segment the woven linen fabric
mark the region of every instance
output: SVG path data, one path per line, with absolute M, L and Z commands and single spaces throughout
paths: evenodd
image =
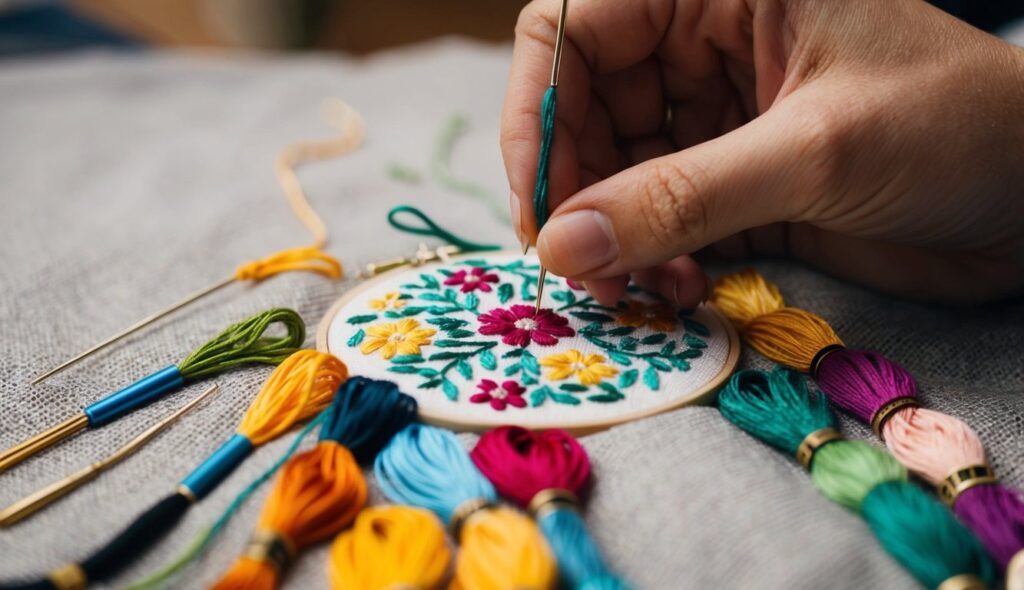
M 466 114 L 471 126 L 452 156 L 454 172 L 483 186 L 503 205 L 508 195 L 497 144 L 498 119 L 510 57 L 509 48 L 445 41 L 355 61 L 331 56 L 218 58 L 154 53 L 95 54 L 0 63 L 0 222 L 3 269 L 0 273 L 0 446 L 6 447 L 65 418 L 106 393 L 180 359 L 230 323 L 271 306 L 293 307 L 307 320 L 311 332 L 333 301 L 355 285 L 358 264 L 414 253 L 419 239 L 397 234 L 385 224 L 385 213 L 397 204 L 414 204 L 466 237 L 514 246 L 512 232 L 482 203 L 448 192 L 429 180 L 415 187 L 388 179 L 385 166 L 394 160 L 426 172 L 438 129 L 454 109 Z M 882 550 L 861 519 L 822 497 L 795 462 L 731 427 L 712 407 L 685 408 L 583 438 L 593 460 L 597 484 L 585 518 L 612 565 L 640 589 L 710 588 L 807 589 L 915 588 L 913 580 Z M 903 364 L 919 379 L 924 404 L 967 420 L 979 433 L 997 472 L 1009 485 L 1024 487 L 1024 306 L 1019 302 L 972 309 L 948 309 L 892 300 L 791 263 L 757 264 L 794 305 L 819 312 L 854 347 L 875 349 Z M 129 459 L 47 510 L 0 533 L 0 572 L 5 580 L 38 575 L 69 560 L 81 559 L 160 497 L 231 434 L 270 368 L 245 368 L 214 378 L 224 390 Z M 34 388 L 29 378 L 182 295 L 231 273 L 236 264 L 284 247 L 305 244 L 310 238 L 291 216 L 272 171 L 274 156 L 288 141 L 330 134 L 316 118 L 316 107 L 325 96 L 342 96 L 367 118 L 366 147 L 342 160 L 306 165 L 299 174 L 332 233 L 330 249 L 347 263 L 350 278 L 338 284 L 306 273 L 275 277 L 256 287 L 236 284 Z M 4 505 L 106 454 L 206 387 L 206 381 L 55 448 L 0 475 L 0 502 Z M 291 443 L 291 435 L 261 448 L 210 496 L 194 506 L 177 529 L 107 587 L 134 581 L 174 556 Z M 270 486 L 264 486 L 243 508 L 208 554 L 176 586 L 197 589 L 216 580 L 241 552 Z M 285 581 L 284 588 L 326 589 L 326 543 L 303 553 Z M 867 429 L 843 419 L 848 435 L 876 442 Z M 741 366 L 767 368 L 770 363 L 747 349 Z

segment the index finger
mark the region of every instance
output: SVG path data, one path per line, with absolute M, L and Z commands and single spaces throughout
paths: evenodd
M 580 188 L 577 140 L 582 132 L 591 97 L 591 76 L 621 69 L 639 62 L 654 52 L 672 19 L 673 0 L 646 1 L 636 0 L 569 0 L 558 83 L 554 132 L 549 161 L 549 208 L 553 209 Z M 541 136 L 541 101 L 550 84 L 559 16 L 562 0 L 534 0 L 522 10 L 517 24 L 512 64 L 501 122 L 501 148 L 513 198 L 519 200 L 521 237 L 533 244 L 537 234 L 533 201 Z

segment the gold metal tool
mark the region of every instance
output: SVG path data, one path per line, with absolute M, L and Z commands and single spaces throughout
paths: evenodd
M 101 473 L 125 459 L 158 435 L 180 417 L 218 390 L 218 385 L 214 384 L 194 399 L 161 420 L 118 449 L 111 455 L 41 489 L 15 502 L 0 512 L 0 527 L 10 526 L 30 516 L 93 479 Z

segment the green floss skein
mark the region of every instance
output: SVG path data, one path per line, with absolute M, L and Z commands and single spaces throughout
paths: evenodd
M 305 339 L 305 324 L 294 310 L 279 308 L 259 313 L 228 327 L 216 337 L 194 351 L 178 365 L 178 370 L 185 379 L 192 380 L 215 374 L 240 365 L 254 363 L 278 365 L 301 347 Z M 263 332 L 275 322 L 285 327 L 286 335 L 277 337 L 263 337 Z
M 906 470 L 891 454 L 860 441 L 837 440 L 836 433 L 815 449 L 805 460 L 815 485 L 824 496 L 860 514 L 888 553 L 909 571 L 919 582 L 932 590 L 955 576 L 970 576 L 989 585 L 993 583 L 995 568 L 975 536 L 955 519 L 949 511 L 918 488 L 908 483 Z M 809 434 L 835 427 L 835 418 L 823 395 L 810 393 L 802 376 L 788 369 L 778 368 L 770 374 L 752 370 L 735 373 L 719 396 L 719 408 L 724 417 L 748 433 L 792 455 L 796 455 Z

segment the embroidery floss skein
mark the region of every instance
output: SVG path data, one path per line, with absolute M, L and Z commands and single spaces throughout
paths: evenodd
M 716 288 L 714 299 L 719 308 L 738 326 L 749 343 L 768 358 L 810 374 L 836 405 L 868 424 L 902 463 L 937 488 L 939 495 L 976 534 L 996 561 L 1005 568 L 1015 555 L 1024 555 L 1024 494 L 1000 484 L 986 461 L 983 445 L 974 430 L 955 417 L 919 407 L 914 379 L 906 370 L 878 353 L 848 350 L 825 320 L 810 312 L 786 306 L 777 287 L 752 270 L 722 278 Z
M 257 447 L 277 438 L 299 423 L 313 417 L 328 406 L 340 384 L 347 378 L 347 366 L 330 354 L 303 349 L 293 354 L 274 370 L 244 415 L 235 434 L 202 463 L 178 485 L 176 491 L 155 504 L 137 518 L 116 537 L 83 561 L 67 565 L 49 574 L 48 579 L 37 583 L 37 588 L 64 588 L 54 581 L 76 579 L 76 587 L 84 588 L 90 583 L 109 579 L 144 553 L 177 524 L 192 505 L 205 497 Z
M 811 395 L 803 378 L 793 371 L 779 367 L 770 374 L 748 369 L 735 374 L 720 394 L 718 407 L 725 418 L 751 435 L 795 457 L 809 471 L 816 486 L 823 495 L 862 516 L 886 551 L 927 588 L 945 590 L 981 590 L 993 584 L 994 567 L 978 540 L 943 507 L 907 481 L 907 470 L 890 455 L 863 442 L 843 440 L 836 428 L 835 419 L 823 395 Z
M 420 590 L 433 590 L 441 587 L 451 560 L 451 552 L 448 547 L 443 526 L 435 515 L 427 510 L 405 506 L 381 506 L 364 509 L 359 515 L 353 527 L 340 535 L 332 545 L 327 570 L 332 590 L 383 590 L 405 588 Z
M 259 260 L 250 261 L 239 266 L 233 275 L 226 277 L 143 319 L 33 379 L 30 384 L 36 384 L 201 298 L 213 293 L 235 282 L 247 281 L 256 283 L 281 273 L 300 271 L 312 272 L 333 279 L 340 279 L 343 268 L 338 260 L 322 251 L 329 239 L 326 227 L 307 199 L 294 168 L 303 161 L 338 157 L 359 148 L 364 136 L 364 123 L 360 115 L 343 101 L 335 99 L 324 103 L 323 118 L 340 130 L 340 137 L 329 140 L 296 142 L 287 146 L 278 156 L 274 166 L 280 183 L 294 214 L 314 236 L 313 245 L 282 250 Z
M 338 399 L 329 409 L 320 430 L 318 445 L 311 450 L 292 457 L 285 466 L 265 506 L 256 529 L 242 557 L 212 588 L 216 590 L 270 590 L 278 586 L 280 578 L 300 550 L 336 534 L 351 523 L 362 509 L 367 497 L 367 489 L 360 466 L 370 463 L 395 432 L 403 428 L 415 418 L 417 405 L 414 399 L 400 392 L 393 383 L 354 377 L 339 389 Z
M 291 309 L 270 309 L 230 326 L 213 339 L 194 351 L 179 363 L 152 374 L 88 406 L 78 415 L 0 454 L 0 473 L 43 450 L 68 438 L 87 428 L 100 427 L 193 381 L 218 374 L 235 367 L 253 363 L 277 365 L 302 346 L 305 336 L 305 326 L 300 316 Z M 286 330 L 286 335 L 279 337 L 263 337 L 264 332 L 273 324 L 281 324 Z
M 538 590 L 553 588 L 556 581 L 556 567 L 547 544 L 534 523 L 516 511 L 495 505 L 497 495 L 494 487 L 475 466 L 466 451 L 452 432 L 414 422 L 397 434 L 375 461 L 374 473 L 386 496 L 396 502 L 426 508 L 438 515 L 446 523 L 460 547 L 452 589 L 503 590 L 510 588 L 527 588 Z
M 579 501 L 590 482 L 590 463 L 585 449 L 567 432 L 555 429 L 535 433 L 518 426 L 502 426 L 484 433 L 470 454 L 476 466 L 495 486 L 500 494 L 533 513 L 556 558 L 562 578 L 570 588 L 605 589 L 620 589 L 626 586 L 607 567 L 579 512 Z

